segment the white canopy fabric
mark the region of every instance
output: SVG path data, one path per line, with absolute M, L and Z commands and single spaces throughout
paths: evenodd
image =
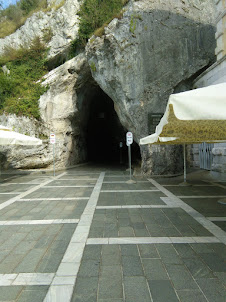
M 140 140 L 140 145 L 149 144 L 179 144 L 190 143 L 213 142 L 219 142 L 226 141 L 226 83 L 215 85 L 175 94 L 170 95 L 166 110 L 163 117 L 157 127 L 154 134 L 145 137 Z
M 4 126 L 0 125 L 0 145 L 19 145 L 28 146 L 32 145 L 33 146 L 37 146 L 42 144 L 42 140 L 32 137 L 25 135 L 12 131 L 11 130 L 11 129 Z

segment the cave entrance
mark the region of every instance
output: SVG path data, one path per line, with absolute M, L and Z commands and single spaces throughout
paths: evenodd
M 119 164 L 128 166 L 128 148 L 126 145 L 126 135 L 127 129 L 123 127 L 114 108 L 114 103 L 110 97 L 98 86 L 94 82 L 90 85 L 83 86 L 78 95 L 77 103 L 80 114 L 80 127 L 79 152 L 81 155 L 82 160 L 102 164 Z M 134 141 L 132 145 L 132 163 L 142 162 L 141 161 L 140 149 L 137 143 Z M 120 142 L 123 144 L 122 148 L 120 148 Z
M 89 114 L 87 122 L 86 140 L 87 148 L 87 157 L 88 161 L 96 162 L 101 163 L 119 163 L 120 159 L 120 152 L 122 152 L 122 158 L 125 158 L 125 139 L 126 131 L 121 124 L 117 115 L 114 109 L 114 104 L 112 100 L 99 88 L 92 97 L 89 102 Z M 119 146 L 121 141 L 124 147 L 121 151 Z

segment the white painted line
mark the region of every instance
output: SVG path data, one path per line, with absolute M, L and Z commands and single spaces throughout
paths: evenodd
M 69 198 L 42 198 L 26 199 L 20 199 L 17 201 L 66 201 L 81 200 L 87 200 L 90 198 L 88 197 L 73 197 Z
M 107 209 L 105 210 L 112 209 L 128 209 L 126 208 L 130 209 L 143 208 L 164 208 L 162 209 L 167 208 L 174 208 L 178 206 L 172 205 L 122 205 L 120 206 L 98 206 L 96 207 L 97 211 L 99 209 Z
M 219 240 L 221 241 L 219 242 L 225 243 L 226 241 L 226 232 L 225 232 L 220 228 L 197 211 L 190 206 L 188 205 L 179 198 L 165 188 L 156 181 L 152 179 L 148 179 L 150 182 L 160 190 L 168 197 L 173 201 L 174 201 L 177 206 L 181 208 L 202 225 Z M 209 196 L 205 196 L 206 199 Z M 214 198 L 218 197 L 220 196 L 214 196 L 216 197 Z M 192 197 L 187 197 L 190 198 Z
M 127 180 L 123 181 L 104 181 L 103 184 L 114 184 L 121 183 L 126 184 L 126 182 Z M 149 183 L 149 181 L 136 181 L 136 183 Z
M 25 183 L 18 183 L 14 182 L 16 183 L 11 182 L 13 183 L 9 183 L 1 184 L 0 186 L 7 187 L 5 186 L 16 185 L 26 185 L 31 186 L 32 185 L 36 185 L 41 184 L 39 182 L 35 183 L 29 183 L 31 182 Z
M 4 286 L 27 285 L 50 285 L 53 279 L 55 274 L 53 273 L 20 273 L 18 274 L 0 274 L 0 286 Z
M 54 273 L 20 273 L 12 284 L 13 285 L 50 285 L 54 277 Z
M 111 244 L 156 244 L 158 243 L 160 244 L 171 243 L 169 244 L 176 243 L 219 243 L 220 241 L 218 238 L 214 237 L 117 237 L 113 238 L 88 238 L 87 241 L 87 245 L 93 245 L 104 244 L 102 245 Z
M 208 220 L 213 221 L 217 221 L 222 222 L 220 221 L 225 222 L 226 221 L 226 217 L 206 217 Z
M 95 186 L 93 185 L 76 185 L 72 186 L 45 186 L 45 188 L 92 188 Z
M 22 193 L 23 192 L 17 192 L 13 191 L 15 192 L 11 192 L 1 193 L 0 191 L 0 195 L 18 195 Z
M 0 286 L 8 286 L 12 285 L 13 281 L 15 280 L 18 275 L 19 274 L 0 274 Z
M 70 178 L 61 178 L 57 180 L 59 181 L 95 181 L 99 178 L 82 178 L 84 179 L 78 178 L 73 178 L 75 177 L 68 179 Z
M 89 245 L 96 245 L 109 244 L 109 238 L 89 238 L 88 237 L 87 242 L 86 244 Z
M 48 292 L 43 302 L 65 302 L 70 301 L 73 293 L 73 285 L 51 285 L 49 288 Z
M 211 187 L 215 185 L 203 184 L 191 184 L 192 187 Z M 162 184 L 163 187 L 181 187 L 181 185 L 179 184 Z
M 190 198 L 194 199 L 203 198 L 226 198 L 226 195 L 222 195 L 208 196 L 196 196 L 198 195 L 194 196 L 193 195 L 189 196 L 185 195 L 187 196 L 178 196 L 176 197 L 185 199 Z
M 77 275 L 88 236 L 89 232 L 96 206 L 99 196 L 105 173 L 101 173 L 98 179 L 94 188 L 84 211 L 80 218 L 80 221 L 73 235 L 65 253 L 51 285 L 43 302 L 70 302 L 73 292 L 73 288 L 76 281 Z M 68 278 L 60 284 L 63 276 L 69 276 L 72 278 Z M 64 286 L 65 282 L 68 284 Z M 70 282 L 70 286 L 69 284 L 66 282 Z
M 53 178 L 49 179 L 45 182 L 34 187 L 25 192 L 24 192 L 17 196 L 12 198 L 5 202 L 1 204 L 0 205 L 0 210 L 12 204 L 20 199 L 21 199 L 30 194 L 36 191 L 46 185 L 47 185 L 53 181 L 66 174 L 65 173 L 65 172 Z
M 125 192 L 158 192 L 161 190 L 157 190 L 153 189 L 155 190 L 101 190 L 101 192 L 113 193 L 120 192 L 118 193 Z
M 0 226 L 21 225 L 40 225 L 57 224 L 77 224 L 79 221 L 79 219 L 54 219 L 52 220 L 26 220 L 8 221 L 0 221 Z

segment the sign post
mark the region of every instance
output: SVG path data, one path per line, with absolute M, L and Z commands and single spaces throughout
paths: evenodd
M 126 182 L 130 184 L 136 183 L 136 182 L 132 180 L 132 173 L 131 169 L 132 171 L 131 162 L 131 145 L 133 142 L 133 136 L 132 132 L 127 132 L 126 135 L 126 143 L 128 147 L 128 154 L 129 166 L 130 176 L 130 180 Z
M 53 146 L 53 174 L 55 178 L 55 144 L 56 140 L 55 135 L 56 134 L 52 133 L 50 135 L 50 144 L 54 145 Z
M 121 142 L 119 143 L 120 153 L 120 164 L 122 164 L 122 151 L 123 143 Z

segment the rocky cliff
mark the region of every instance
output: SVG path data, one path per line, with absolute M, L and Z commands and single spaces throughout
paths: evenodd
M 16 49 L 20 47 L 20 46 L 29 45 L 34 38 L 38 36 L 42 38 L 47 37 L 47 46 L 50 50 L 48 56 L 50 60 L 65 52 L 69 46 L 71 42 L 77 37 L 79 27 L 79 23 L 78 12 L 82 1 L 76 0 L 48 0 L 48 7 L 46 11 L 40 11 L 34 14 L 29 18 L 27 20 L 24 25 L 19 28 L 16 32 L 10 35 L 3 39 L 0 39 L 0 56 L 4 51 L 4 49 L 7 45 Z
M 150 134 L 150 118 L 153 113 L 163 113 L 170 94 L 192 88 L 192 80 L 214 60 L 215 39 L 214 18 L 215 9 L 213 1 L 209 0 L 202 1 L 196 0 L 142 0 L 129 2 L 121 19 L 115 19 L 106 27 L 102 36 L 98 37 L 94 36 L 89 40 L 85 52 L 50 72 L 46 77 L 45 83 L 48 83 L 50 88 L 40 99 L 41 116 L 46 128 L 57 133 L 58 141 L 58 166 L 66 166 L 87 160 L 88 146 L 89 121 L 96 101 L 96 108 L 99 104 L 100 94 L 104 100 L 112 102 L 124 132 L 129 130 L 134 133 L 135 141 L 139 144 L 139 139 Z M 143 172 L 156 174 L 169 173 L 175 173 L 180 167 L 181 148 L 153 146 L 140 148 L 140 155 Z M 53 47 L 50 53 L 57 53 L 61 48 Z M 72 1 L 78 9 L 79 1 Z M 39 156 L 45 161 L 45 154 Z M 77 17 L 73 17 L 74 23 Z M 73 22 L 68 18 L 67 22 Z

